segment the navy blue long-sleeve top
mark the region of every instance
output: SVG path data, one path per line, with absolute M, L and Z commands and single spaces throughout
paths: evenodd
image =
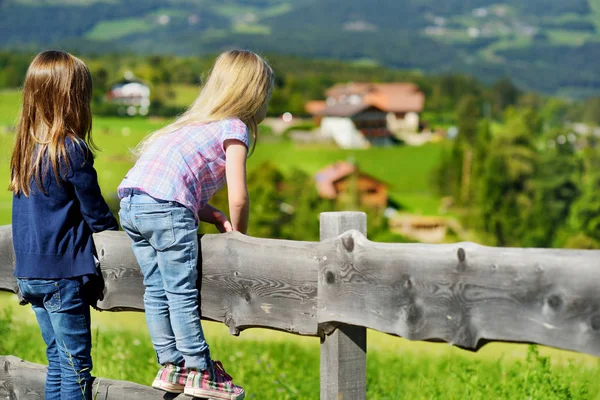
M 67 172 L 63 167 L 59 168 L 60 186 L 51 168 L 42 181 L 42 191 L 32 178 L 30 193 L 28 197 L 22 194 L 13 195 L 12 214 L 12 223 L 13 243 L 16 256 L 16 265 L 14 276 L 22 278 L 68 278 L 96 274 L 97 270 L 94 258 L 95 250 L 91 233 L 107 230 L 118 230 L 118 224 L 101 194 L 96 172 L 93 166 L 93 156 L 84 142 L 66 138 L 65 143 L 69 163 Z

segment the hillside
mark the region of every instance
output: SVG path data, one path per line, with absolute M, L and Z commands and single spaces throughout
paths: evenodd
M 504 0 L 501 4 L 491 0 L 409 0 L 401 2 L 394 0 L 241 0 L 208 1 L 201 0 L 0 0 L 0 48 L 32 49 L 58 46 L 82 52 L 98 53 L 120 51 L 189 54 L 202 54 L 233 46 L 248 47 L 262 52 L 294 54 L 313 57 L 335 58 L 435 73 L 460 72 L 472 74 L 487 81 L 508 75 L 523 88 L 576 97 L 581 97 L 600 93 L 600 70 L 594 67 L 600 53 L 600 36 L 596 33 L 600 22 L 600 0 Z

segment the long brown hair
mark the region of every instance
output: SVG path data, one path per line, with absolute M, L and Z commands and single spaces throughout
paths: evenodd
M 253 52 L 245 50 L 231 50 L 223 53 L 218 56 L 198 96 L 186 112 L 169 125 L 151 134 L 139 144 L 135 151 L 138 156 L 155 140 L 177 130 L 186 125 L 210 122 L 234 117 L 238 118 L 247 125 L 253 137 L 253 144 L 250 154 L 252 153 L 256 144 L 258 130 L 254 115 L 268 101 L 274 86 L 274 71 L 263 58 Z
M 90 105 L 92 90 L 92 82 L 90 73 L 86 65 L 79 59 L 66 52 L 52 50 L 42 52 L 35 57 L 28 69 L 24 83 L 22 108 L 17 128 L 15 145 L 11 159 L 11 179 L 9 190 L 16 194 L 22 193 L 28 197 L 31 190 L 31 182 L 34 177 L 38 188 L 42 189 L 42 181 L 52 168 L 56 180 L 60 184 L 60 174 L 68 170 L 67 152 L 65 146 L 65 138 L 70 137 L 77 143 L 85 142 L 91 152 L 95 147 L 91 138 L 92 119 Z

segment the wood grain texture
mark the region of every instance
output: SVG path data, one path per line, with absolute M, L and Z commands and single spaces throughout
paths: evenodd
M 0 290 L 9 291 L 16 293 L 18 293 L 18 288 L 16 280 L 13 276 L 15 265 L 15 256 L 12 241 L 12 228 L 10 224 L 5 226 L 0 226 Z
M 199 236 L 200 252 L 199 270 L 202 278 L 200 300 L 202 318 L 225 323 L 233 334 L 250 327 L 265 327 L 305 335 L 316 335 L 317 262 L 316 257 L 318 243 L 259 239 L 232 232 L 227 234 Z M 142 277 L 133 254 L 129 238 L 122 232 L 103 232 L 94 237 L 105 281 L 105 297 L 98 307 L 105 310 L 143 310 L 143 288 Z
M 414 340 L 442 340 L 461 347 L 475 350 L 488 341 L 507 341 L 537 343 L 600 356 L 600 251 L 542 249 L 493 248 L 467 243 L 440 245 L 410 244 L 385 244 L 371 242 L 358 232 L 352 231 L 342 235 L 321 259 L 320 278 L 328 283 L 327 287 L 319 287 L 319 323 L 335 321 L 364 326 Z
M 226 323 L 233 334 L 255 325 L 305 335 L 320 335 L 318 324 L 342 323 L 366 327 L 415 340 L 442 340 L 464 348 L 478 349 L 486 341 L 510 341 L 542 344 L 600 356 L 600 251 L 580 250 L 493 248 L 467 243 L 440 245 L 410 244 L 386 244 L 370 242 L 356 230 L 322 242 L 298 242 L 254 238 L 235 233 L 201 236 L 202 262 L 201 306 L 204 318 Z M 122 232 L 107 232 L 94 236 L 107 286 L 104 300 L 99 307 L 106 310 L 142 309 L 143 284 L 126 235 Z M 0 227 L 0 290 L 16 292 L 10 227 Z M 318 287 L 318 281 L 327 283 Z
M 25 361 L 14 356 L 0 356 L 0 398 L 14 400 L 43 400 L 47 367 Z M 182 400 L 191 398 L 182 394 L 178 396 L 171 395 L 149 387 L 129 382 L 95 378 L 93 383 L 92 392 L 97 400 L 132 400 L 173 399 Z
M 323 337 L 320 348 L 320 400 L 362 400 L 366 399 L 366 369 L 367 331 L 364 326 L 358 326 L 342 324 L 321 324 L 320 327 L 329 333 Z M 332 212 L 320 214 L 320 236 L 321 240 L 335 239 L 341 234 L 349 230 L 354 229 L 362 234 L 366 234 L 366 214 L 361 212 Z M 318 287 L 327 289 L 329 285 L 327 281 L 329 274 L 320 272 L 319 277 Z M 325 258 L 321 268 L 327 268 L 327 262 Z M 327 305 L 320 303 L 320 310 L 326 309 Z M 332 327 L 337 328 L 331 332 Z

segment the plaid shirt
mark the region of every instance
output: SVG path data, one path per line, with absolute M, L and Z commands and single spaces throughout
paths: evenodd
M 155 198 L 168 201 L 175 201 L 190 209 L 197 218 L 198 211 L 204 207 L 213 195 L 225 185 L 225 151 L 223 147 L 224 141 L 228 139 L 236 139 L 248 146 L 249 137 L 246 125 L 240 119 L 226 119 L 200 125 L 186 126 L 158 139 L 147 148 L 121 183 L 118 189 L 118 195 L 121 199 L 127 196 L 132 189 L 142 191 Z

